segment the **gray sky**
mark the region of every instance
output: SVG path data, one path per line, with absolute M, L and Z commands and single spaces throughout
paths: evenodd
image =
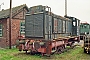
M 72 16 L 77 18 L 81 20 L 81 21 L 85 21 L 89 23 L 90 23 L 90 6 L 89 8 L 90 4 L 90 0 L 67 0 L 67 6 L 68 4 L 67 9 L 67 14 L 68 16 Z M 12 7 L 18 6 L 24 4 L 25 4 L 29 7 L 37 5 L 45 5 L 46 7 L 46 5 L 51 7 L 53 13 L 57 14 L 58 15 L 64 16 L 65 14 L 65 0 L 13 0 L 12 3 Z M 8 9 L 9 8 L 10 0 L 1 0 L 0 2 L 1 8 L 2 9 Z M 1 5 L 3 3 L 4 1 L 4 5 Z

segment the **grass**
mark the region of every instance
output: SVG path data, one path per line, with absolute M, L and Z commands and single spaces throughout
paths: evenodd
M 0 49 L 0 60 L 90 60 L 90 55 L 88 54 L 83 53 L 83 48 L 79 47 L 75 47 L 75 48 L 61 54 L 55 54 L 50 56 L 52 57 L 44 57 L 46 56 L 42 57 L 41 55 L 35 55 L 25 54 L 25 52 L 19 52 L 18 49 L 13 48 L 15 49 Z
M 34 55 L 36 56 L 30 55 L 28 53 L 28 55 L 23 52 L 19 52 L 18 50 L 14 48 L 15 49 L 1 49 L 0 52 L 0 60 L 37 60 L 38 59 L 39 60 L 40 58 L 41 57 Z
M 83 52 L 83 48 L 79 47 L 77 47 L 71 50 L 69 50 L 69 51 L 59 55 L 55 55 L 56 59 L 57 60 L 59 60 L 56 58 L 60 58 L 60 60 L 90 60 L 90 55 Z

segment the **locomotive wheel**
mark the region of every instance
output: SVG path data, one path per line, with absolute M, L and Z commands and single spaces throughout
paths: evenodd
M 31 50 L 30 51 L 30 55 L 32 55 L 36 54 L 36 52 Z
M 62 51 L 62 47 L 59 48 L 59 52 L 61 55 Z
M 71 43 L 70 47 L 73 49 L 75 47 L 74 43 Z
M 56 52 L 59 54 L 63 53 L 62 52 L 62 47 L 58 47 Z
M 62 52 L 64 52 L 64 46 L 62 46 Z

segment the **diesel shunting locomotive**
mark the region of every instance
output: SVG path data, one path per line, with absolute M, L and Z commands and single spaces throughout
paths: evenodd
M 79 37 L 80 27 L 79 23 L 80 25 L 80 20 L 74 17 L 68 17 L 70 16 L 63 17 L 59 15 L 57 15 L 51 12 L 51 8 L 47 6 L 37 5 L 39 6 L 36 6 L 30 7 L 29 11 L 30 12 L 26 13 L 25 22 L 25 37 L 20 36 L 22 35 L 22 33 L 19 37 L 19 42 L 18 47 L 19 51 L 23 51 L 22 50 L 27 52 L 28 50 L 31 53 L 38 53 L 38 52 L 42 54 L 43 55 L 49 55 L 55 52 L 58 53 L 62 53 L 66 47 L 67 46 L 68 46 L 72 47 L 74 42 L 76 41 L 78 42 L 80 41 Z

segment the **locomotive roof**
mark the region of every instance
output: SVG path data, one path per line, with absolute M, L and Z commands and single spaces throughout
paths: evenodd
M 86 23 L 82 23 L 80 24 L 85 24 L 89 25 L 89 23 L 85 22 Z
M 71 19 L 58 15 L 55 14 L 51 12 L 51 15 L 55 17 L 56 18 L 62 19 L 63 20 L 67 20 L 71 21 Z M 50 12 L 49 13 L 50 15 Z
M 56 18 L 62 19 L 63 20 L 67 20 L 71 21 L 71 19 L 58 15 L 53 13 L 54 12 L 48 12 L 50 16 L 50 13 L 51 13 L 52 16 Z M 43 7 L 41 8 L 46 7 L 48 6 L 39 5 L 35 5 L 37 6 L 33 6 L 28 9 L 32 9 L 33 7 L 34 11 L 36 7 Z

